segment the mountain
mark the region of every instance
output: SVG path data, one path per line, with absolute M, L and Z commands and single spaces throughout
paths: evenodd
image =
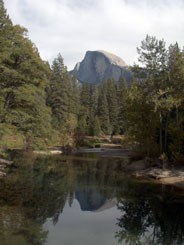
M 117 83 L 121 77 L 124 77 L 127 83 L 128 84 L 129 84 L 132 76 L 132 72 L 128 69 L 128 67 L 124 61 L 119 57 L 106 51 L 100 50 L 98 51 L 87 51 L 84 58 L 81 62 L 77 63 L 75 67 L 71 72 L 71 74 L 75 76 L 79 81 L 83 83 L 86 82 L 92 83 L 96 82 L 98 84 L 110 78 L 113 78 Z

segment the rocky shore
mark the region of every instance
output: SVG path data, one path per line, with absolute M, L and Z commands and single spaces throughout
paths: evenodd
M 100 148 L 90 148 L 84 147 L 77 149 L 73 151 L 74 154 L 79 153 L 96 153 L 100 154 L 104 158 L 112 159 L 122 159 L 124 164 L 123 171 L 132 176 L 138 179 L 150 182 L 155 183 L 166 185 L 171 185 L 184 190 L 184 168 L 178 168 L 176 169 L 172 168 L 162 169 L 158 162 L 152 162 L 152 164 L 146 159 L 138 160 L 134 155 L 130 149 L 122 147 L 120 144 L 104 143 L 106 144 L 102 144 Z M 7 173 L 7 169 L 13 166 L 13 162 L 0 158 L 0 178 L 6 177 Z M 40 155 L 50 155 L 61 154 L 64 152 L 59 149 L 50 149 L 46 151 L 34 151 L 33 153 Z
M 13 162 L 8 160 L 6 160 L 2 158 L 0 158 L 0 179 L 2 177 L 6 177 L 7 173 L 6 175 L 6 169 L 9 167 L 13 166 Z
M 184 190 L 184 170 L 182 169 L 172 169 L 165 170 L 157 168 L 147 168 L 149 169 L 139 170 L 132 172 L 132 175 L 140 179 L 145 179 L 151 182 L 157 183 L 165 185 L 171 185 Z

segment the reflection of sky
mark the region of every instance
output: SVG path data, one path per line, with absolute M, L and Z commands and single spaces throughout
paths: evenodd
M 58 223 L 54 226 L 51 220 L 49 219 L 44 226 L 44 229 L 48 230 L 49 232 L 46 244 L 51 245 L 62 245 L 60 244 L 67 245 L 113 245 L 117 244 L 114 237 L 116 232 L 118 228 L 116 225 L 117 221 L 116 219 L 120 216 L 120 211 L 115 207 L 97 213 L 88 211 L 82 212 L 78 202 L 75 198 L 71 208 L 69 207 L 68 203 L 66 203 L 62 214 L 60 215 Z

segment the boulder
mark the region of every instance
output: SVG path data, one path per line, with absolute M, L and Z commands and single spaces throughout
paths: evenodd
M 10 166 L 14 163 L 11 161 L 7 160 L 0 158 L 0 165 L 3 165 Z

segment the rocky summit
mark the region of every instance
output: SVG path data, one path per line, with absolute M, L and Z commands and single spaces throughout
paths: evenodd
M 119 57 L 106 51 L 100 50 L 96 51 L 87 51 L 84 58 L 81 62 L 77 63 L 75 67 L 71 72 L 71 74 L 75 76 L 80 82 L 85 83 L 83 82 L 96 83 L 98 84 L 106 80 L 111 78 L 118 82 L 121 77 L 125 78 L 125 79 L 128 85 L 129 84 L 132 76 L 132 74 L 125 62 Z

